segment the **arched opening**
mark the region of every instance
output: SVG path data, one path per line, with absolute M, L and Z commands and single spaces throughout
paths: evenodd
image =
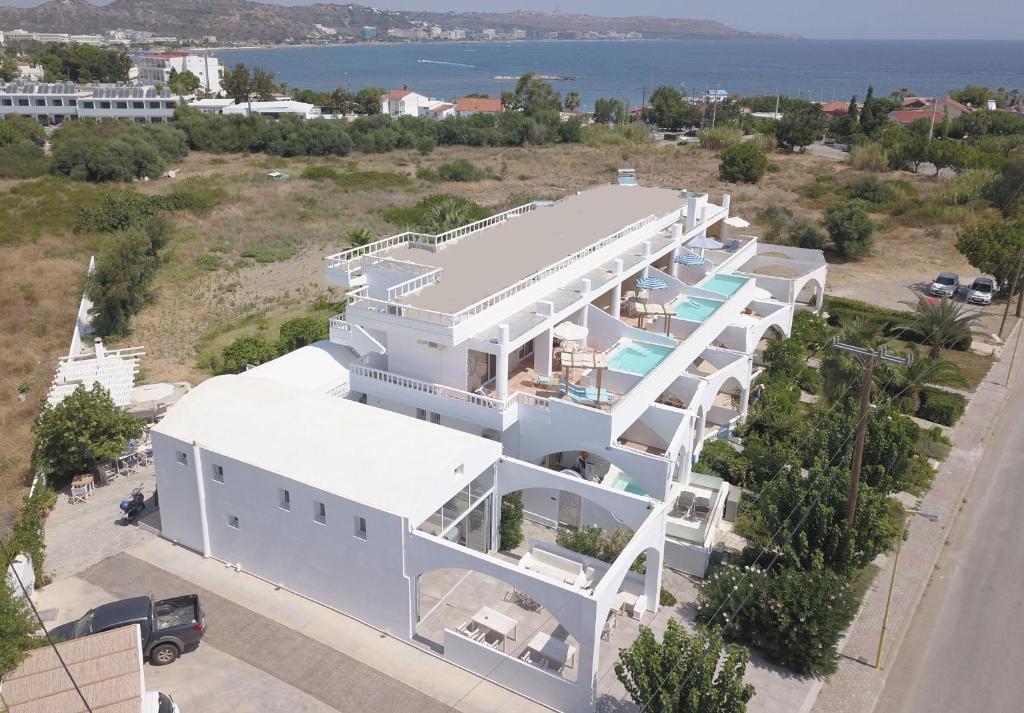
M 812 309 L 817 312 L 821 311 L 823 307 L 823 303 L 824 293 L 822 284 L 816 279 L 812 278 L 806 281 L 800 288 L 795 297 L 795 305 L 802 306 Z
M 442 568 L 425 572 L 416 577 L 416 641 L 440 654 L 445 654 L 445 638 L 459 637 L 459 644 L 479 645 L 515 658 L 527 665 L 532 665 L 572 681 L 576 680 L 580 665 L 580 646 L 578 640 L 559 622 L 560 616 L 566 616 L 574 600 L 571 596 L 546 606 L 509 582 L 481 572 L 457 568 Z
M 777 325 L 773 324 L 767 328 L 755 345 L 753 353 L 754 365 L 763 367 L 765 363 L 763 357 L 765 348 L 772 342 L 787 338 L 782 329 Z
M 704 439 L 717 435 L 727 435 L 738 419 L 744 414 L 748 387 L 735 376 L 730 375 L 722 382 L 713 398 L 709 403 L 705 420 Z

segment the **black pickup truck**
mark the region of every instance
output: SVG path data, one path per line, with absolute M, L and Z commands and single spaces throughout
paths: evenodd
M 197 594 L 191 594 L 157 601 L 145 595 L 104 604 L 91 610 L 78 620 L 67 633 L 69 638 L 76 638 L 134 624 L 140 625 L 143 651 L 145 657 L 154 665 L 166 665 L 176 660 L 180 654 L 197 647 L 207 627 Z

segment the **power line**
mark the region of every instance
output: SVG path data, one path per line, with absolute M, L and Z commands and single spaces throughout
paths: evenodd
M 43 631 L 49 645 L 53 651 L 86 709 L 87 713 L 93 713 L 92 709 L 70 671 L 59 650 L 56 646 L 25 586 L 8 552 L 6 546 L 0 537 L 0 549 L 3 553 L 7 564 L 8 571 L 14 574 L 25 599 Z

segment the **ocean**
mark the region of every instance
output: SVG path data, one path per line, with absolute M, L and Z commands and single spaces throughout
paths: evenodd
M 331 90 L 339 86 L 355 90 L 362 86 L 407 87 L 444 100 L 477 91 L 497 96 L 514 85 L 515 77 L 529 70 L 552 76 L 573 78 L 552 81 L 559 92 L 579 91 L 585 109 L 600 97 L 616 97 L 636 105 L 657 86 L 668 84 L 692 94 L 717 87 L 731 93 L 797 96 L 825 101 L 863 97 L 870 83 L 880 96 L 903 87 L 920 96 L 940 95 L 969 83 L 1024 88 L 1024 41 L 704 40 L 639 40 L 631 41 L 585 41 L 416 43 L 225 50 L 216 52 L 225 64 L 259 65 L 274 72 L 276 79 L 294 87 Z

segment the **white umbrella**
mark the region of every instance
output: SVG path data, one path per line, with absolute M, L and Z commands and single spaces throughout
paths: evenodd
M 732 216 L 725 219 L 724 222 L 728 225 L 732 227 L 741 228 L 746 228 L 750 226 L 749 222 L 737 216 Z
M 562 341 L 581 341 L 585 340 L 588 334 L 588 328 L 571 322 L 562 322 L 554 327 L 553 332 L 553 336 Z
M 755 287 L 753 291 L 752 295 L 754 299 L 773 299 L 772 294 L 768 291 L 764 289 L 759 287 Z
M 724 244 L 712 238 L 705 236 L 699 236 L 690 240 L 687 244 L 688 247 L 702 249 L 720 249 L 724 247 Z

